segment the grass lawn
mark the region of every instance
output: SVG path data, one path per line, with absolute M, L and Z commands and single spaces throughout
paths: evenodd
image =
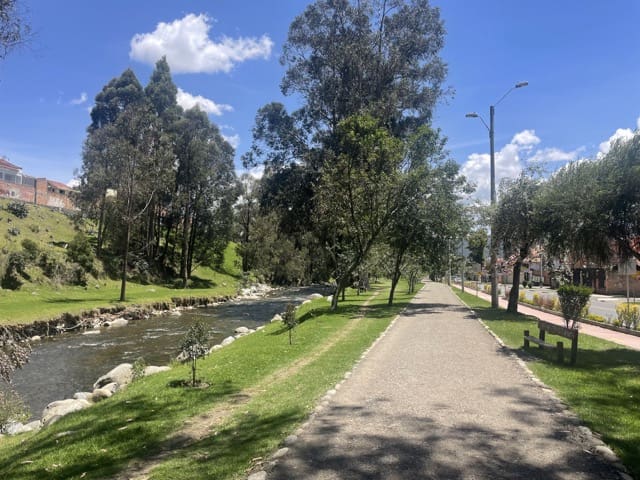
M 527 352 L 539 358 L 528 362 L 529 368 L 579 415 L 585 425 L 602 435 L 602 440 L 612 447 L 635 477 L 640 479 L 640 351 L 632 350 L 607 341 L 580 333 L 577 362 L 574 366 L 557 364 L 552 361 L 552 352 L 542 351 L 534 345 Z M 454 288 L 459 297 L 499 336 L 508 347 L 518 349 L 523 347 L 523 331 L 528 328 L 533 334 L 537 334 L 537 324 L 534 318 L 491 308 L 488 302 Z M 546 341 L 553 344 L 558 340 L 568 340 L 548 334 Z
M 87 287 L 67 286 L 56 288 L 44 285 L 26 284 L 19 290 L 0 290 L 0 324 L 17 324 L 49 319 L 64 313 L 75 314 L 98 307 L 122 304 L 119 300 L 120 292 L 120 281 L 103 279 L 90 283 Z M 123 304 L 147 304 L 162 301 L 170 301 L 172 297 L 196 297 L 233 295 L 237 293 L 240 272 L 233 262 L 236 257 L 233 244 L 230 244 L 225 253 L 225 262 L 219 272 L 205 267 L 196 269 L 191 286 L 185 290 L 168 285 L 144 285 L 132 282 L 127 283 L 126 295 L 127 301 Z
M 334 313 L 325 299 L 316 300 L 301 307 L 298 314 L 303 321 L 293 332 L 293 345 L 289 345 L 288 336 L 281 323 L 269 324 L 264 330 L 242 338 L 198 362 L 198 377 L 210 385 L 206 388 L 190 388 L 170 386 L 190 377 L 189 366 L 176 366 L 169 372 L 148 377 L 132 384 L 127 389 L 91 408 L 65 417 L 48 428 L 36 433 L 0 439 L 0 470 L 5 478 L 24 480 L 36 478 L 59 479 L 94 479 L 117 476 L 131 462 L 144 462 L 167 447 L 167 438 L 189 425 L 197 426 L 202 423 L 205 413 L 217 412 L 218 418 L 194 443 L 171 448 L 171 453 L 153 472 L 151 478 L 177 480 L 198 478 L 241 479 L 255 458 L 266 456 L 307 417 L 320 397 L 337 382 L 410 299 L 410 295 L 396 294 L 396 306 L 386 306 L 388 286 L 376 285 L 372 293 L 357 296 L 352 292 Z M 369 298 L 370 304 L 363 310 L 363 305 Z

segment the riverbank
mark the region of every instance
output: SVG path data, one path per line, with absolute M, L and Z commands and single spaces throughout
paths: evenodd
M 89 409 L 69 415 L 42 431 L 0 440 L 0 470 L 12 479 L 47 478 L 127 478 L 150 465 L 154 466 L 154 478 L 237 478 L 250 468 L 265 460 L 268 454 L 309 415 L 320 397 L 340 380 L 364 351 L 380 334 L 409 299 L 409 295 L 399 295 L 396 306 L 386 307 L 386 287 L 376 286 L 374 292 L 358 296 L 352 291 L 336 312 L 329 312 L 329 303 L 323 298 L 302 305 L 297 313 L 302 323 L 293 331 L 293 344 L 289 345 L 287 332 L 280 322 L 271 323 L 262 331 L 241 338 L 198 363 L 198 375 L 209 387 L 197 389 L 179 387 L 189 376 L 188 366 L 177 366 L 169 372 L 157 374 L 134 383 L 123 392 Z

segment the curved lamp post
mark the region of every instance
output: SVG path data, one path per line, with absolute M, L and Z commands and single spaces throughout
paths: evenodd
M 494 104 L 490 106 L 490 119 L 489 126 L 477 112 L 466 113 L 465 117 L 470 118 L 479 118 L 482 122 L 489 132 L 490 146 L 490 186 L 491 204 L 493 207 L 496 203 L 495 176 L 495 162 L 494 139 L 494 124 L 495 108 L 509 93 L 515 89 L 527 86 L 528 82 L 525 81 L 517 83 L 512 87 Z M 497 255 L 497 243 L 491 230 L 490 237 L 490 267 L 491 289 L 491 302 L 492 308 L 498 308 L 498 302 L 497 279 L 496 271 Z

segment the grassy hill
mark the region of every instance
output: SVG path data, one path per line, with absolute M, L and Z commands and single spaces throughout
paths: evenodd
M 98 278 L 89 277 L 86 286 L 75 286 L 63 285 L 55 279 L 46 276 L 39 267 L 32 265 L 25 269 L 29 277 L 18 290 L 0 289 L 0 324 L 19 324 L 52 318 L 63 313 L 78 313 L 98 307 L 119 304 L 120 282 L 99 274 Z M 71 216 L 40 206 L 28 205 L 28 215 L 24 218 L 18 218 L 6 209 L 12 200 L 0 199 L 0 277 L 4 275 L 10 254 L 24 250 L 23 242 L 27 240 L 35 243 L 39 252 L 43 252 L 50 258 L 62 261 L 66 258 L 66 245 L 72 241 L 78 231 Z M 241 273 L 237 266 L 235 246 L 231 243 L 225 252 L 225 260 L 220 271 L 202 267 L 195 270 L 192 285 L 189 289 L 177 289 L 172 285 L 144 285 L 129 281 L 127 287 L 127 304 L 145 304 L 169 300 L 174 297 L 235 295 Z

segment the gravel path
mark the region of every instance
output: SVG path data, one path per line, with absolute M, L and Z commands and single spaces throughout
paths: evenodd
M 444 284 L 428 283 L 382 339 L 370 352 L 336 393 L 327 407 L 316 415 L 266 477 L 272 479 L 614 479 L 625 478 L 598 456 L 584 451 L 589 446 L 581 445 L 576 421 L 566 414 L 545 390 L 536 384 L 512 356 L 502 350 L 486 330 Z M 253 478 L 265 478 L 262 473 Z

